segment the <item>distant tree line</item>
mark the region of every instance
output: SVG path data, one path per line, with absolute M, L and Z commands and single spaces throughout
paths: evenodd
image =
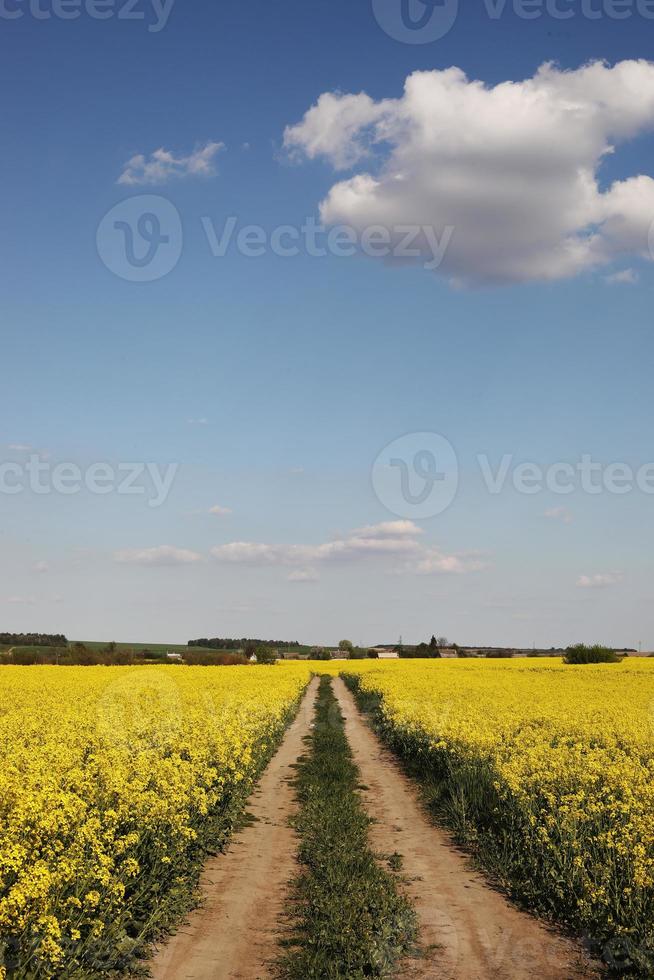
M 0 645 L 14 646 L 48 646 L 59 647 L 68 645 L 68 641 L 65 635 L 61 634 L 29 633 L 0 633 Z
M 290 641 L 268 640 L 249 638 L 202 638 L 188 641 L 188 647 L 201 647 L 206 649 L 227 650 L 244 650 L 249 647 L 268 647 L 289 649 L 302 646 L 298 641 Z
M 84 666 L 104 665 L 111 666 L 128 665 L 154 661 L 166 661 L 165 653 L 140 649 L 120 648 L 112 642 L 99 649 L 91 649 L 81 642 L 76 642 L 60 646 L 43 644 L 16 648 L 11 651 L 0 652 L 0 664 L 14 664 L 26 666 L 35 665 Z
M 10 651 L 0 652 L 0 664 L 79 666 L 124 666 L 163 663 L 196 666 L 216 666 L 245 664 L 249 662 L 247 658 L 241 654 L 224 651 L 188 651 L 183 654 L 183 659 L 170 659 L 165 650 L 152 650 L 145 648 L 118 647 L 115 642 L 111 642 L 100 648 L 90 648 L 82 642 L 76 642 L 59 647 L 45 645 L 18 647 Z M 270 648 L 263 648 L 267 653 Z M 259 658 L 260 663 L 265 658 Z

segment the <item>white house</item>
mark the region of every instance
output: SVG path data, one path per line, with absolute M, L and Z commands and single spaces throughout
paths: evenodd
M 386 648 L 371 648 L 371 652 L 377 654 L 378 659 L 399 659 L 398 652 L 390 650 Z

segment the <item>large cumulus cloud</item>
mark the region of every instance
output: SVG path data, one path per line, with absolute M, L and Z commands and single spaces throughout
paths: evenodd
M 597 61 L 574 71 L 562 71 L 548 63 L 530 79 L 491 86 L 469 78 L 458 68 L 415 72 L 407 78 L 402 97 L 375 101 L 365 94 L 324 93 L 298 124 L 286 128 L 285 145 L 291 154 L 311 159 L 323 157 L 337 170 L 356 168 L 357 172 L 334 184 L 319 207 L 326 225 L 345 224 L 358 231 L 380 224 L 399 239 L 403 225 L 431 226 L 441 239 L 448 228 L 453 229 L 439 272 L 461 283 L 548 281 L 567 278 L 635 256 L 649 258 L 648 235 L 654 216 L 654 179 L 641 173 L 606 186 L 601 179 L 602 162 L 623 142 L 654 128 L 654 64 L 644 61 L 623 61 L 612 67 Z M 426 239 L 420 236 L 416 240 L 422 251 L 414 260 L 420 262 L 431 257 Z

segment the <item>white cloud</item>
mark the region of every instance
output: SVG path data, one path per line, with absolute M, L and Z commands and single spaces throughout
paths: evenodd
M 370 556 L 409 554 L 417 550 L 418 546 L 415 542 L 400 538 L 378 538 L 349 536 L 345 538 L 316 545 L 277 545 L 249 542 L 232 542 L 212 548 L 210 554 L 219 561 L 236 563 L 273 564 L 283 565 L 330 561 L 348 561 Z
M 370 131 L 372 124 L 382 117 L 385 103 L 376 103 L 365 93 L 356 94 L 325 93 L 319 97 L 316 105 L 309 109 L 301 123 L 285 130 L 284 144 L 296 160 L 304 154 L 311 159 L 321 156 L 327 157 L 337 169 L 346 169 L 368 155 L 368 142 L 375 137 Z
M 566 524 L 569 524 L 573 522 L 573 516 L 571 511 L 565 507 L 562 506 L 548 509 L 544 513 L 544 517 L 548 519 L 560 521 Z
M 475 555 L 461 554 L 445 554 L 435 547 L 427 551 L 424 556 L 420 559 L 412 570 L 421 575 L 440 574 L 466 574 L 479 571 L 486 567 L 487 563 Z
M 32 567 L 35 572 L 40 573 L 45 573 L 49 571 L 49 566 L 47 561 L 41 560 L 34 563 Z
M 28 452 L 32 451 L 33 447 L 31 445 L 27 444 L 12 443 L 7 446 L 10 451 L 21 452 Z
M 396 521 L 383 522 L 375 525 L 367 525 L 352 532 L 356 537 L 367 538 L 371 537 L 384 538 L 388 537 L 397 538 L 419 535 L 423 533 L 423 529 L 416 525 L 413 521 L 407 520 L 398 520 Z
M 577 587 L 590 589 L 603 588 L 617 584 L 622 581 L 623 573 L 615 572 L 613 573 L 598 573 L 591 575 L 581 575 L 577 581 Z
M 211 555 L 215 558 L 226 563 L 263 565 L 270 564 L 280 564 L 283 560 L 283 549 L 279 546 L 260 543 L 236 541 L 211 548 Z
M 285 145 L 292 155 L 328 159 L 336 170 L 359 164 L 368 157 L 368 168 L 333 185 L 321 205 L 321 217 L 326 225 L 347 224 L 360 233 L 376 224 L 390 230 L 394 247 L 407 235 L 407 226 L 426 227 L 441 241 L 447 227 L 454 230 L 439 271 L 457 284 L 551 281 L 606 267 L 629 254 L 651 260 L 647 236 L 654 216 L 654 179 L 639 174 L 600 189 L 597 176 L 603 161 L 621 143 L 654 128 L 654 64 L 642 60 L 621 62 L 612 67 L 597 61 L 574 71 L 562 71 L 550 64 L 543 65 L 532 78 L 490 86 L 468 78 L 460 68 L 414 72 L 406 80 L 403 96 L 374 102 L 367 94 L 324 93 L 298 124 L 285 129 Z M 404 260 L 423 263 L 433 257 L 426 234 L 413 243 L 421 254 Z
M 216 504 L 209 509 L 209 514 L 216 516 L 226 516 L 232 513 L 232 511 L 230 508 L 226 507 Z
M 133 564 L 151 566 L 164 566 L 189 564 L 203 561 L 203 556 L 196 552 L 167 545 L 162 545 L 146 549 L 128 549 L 115 552 L 114 559 L 117 563 L 126 564 Z
M 610 285 L 634 285 L 638 283 L 639 279 L 638 273 L 633 268 L 629 268 L 614 273 L 607 276 L 605 278 L 606 283 Z
M 293 582 L 314 582 L 319 580 L 319 574 L 313 569 L 299 569 L 291 572 L 288 576 L 288 581 Z
M 460 574 L 479 570 L 485 565 L 475 553 L 448 555 L 433 547 L 425 547 L 413 538 L 422 531 L 410 521 L 399 521 L 366 526 L 334 540 L 315 545 L 296 544 L 292 545 L 277 545 L 265 543 L 236 541 L 213 547 L 210 553 L 215 560 L 226 563 L 266 566 L 301 566 L 299 571 L 291 573 L 289 579 L 293 581 L 308 580 L 305 576 L 307 568 L 314 574 L 313 565 L 335 563 L 352 563 L 370 559 L 385 560 L 399 572 L 414 572 L 420 574 L 443 573 Z
M 6 602 L 10 604 L 21 605 L 32 605 L 36 604 L 36 598 L 33 596 L 27 596 L 13 595 L 6 598 Z
M 149 158 L 142 154 L 135 155 L 125 164 L 125 168 L 118 179 L 118 183 L 125 185 L 162 184 L 174 178 L 209 177 L 216 175 L 215 158 L 224 147 L 224 143 L 211 141 L 202 146 L 198 146 L 189 156 L 177 156 L 162 147 L 154 151 Z
M 199 425 L 204 426 L 209 424 L 207 417 L 202 417 L 198 418 L 189 418 L 186 422 L 190 425 Z
M 419 549 L 419 545 L 415 541 L 402 537 L 370 537 L 353 535 L 353 536 L 319 545 L 314 549 L 316 559 L 320 560 L 357 558 L 369 555 L 387 555 L 411 553 Z

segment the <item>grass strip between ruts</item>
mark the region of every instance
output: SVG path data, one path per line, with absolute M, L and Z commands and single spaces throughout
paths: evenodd
M 289 980 L 382 977 L 389 976 L 400 957 L 411 951 L 416 937 L 415 915 L 407 899 L 398 891 L 398 879 L 378 863 L 369 845 L 368 832 L 370 821 L 358 793 L 359 776 L 345 732 L 343 717 L 331 687 L 331 678 L 321 677 L 315 722 L 309 741 L 310 751 L 299 759 L 296 785 L 301 808 L 295 822 L 300 838 L 299 859 L 302 869 L 293 886 L 291 935 L 286 942 L 289 950 L 280 964 L 280 975 Z

